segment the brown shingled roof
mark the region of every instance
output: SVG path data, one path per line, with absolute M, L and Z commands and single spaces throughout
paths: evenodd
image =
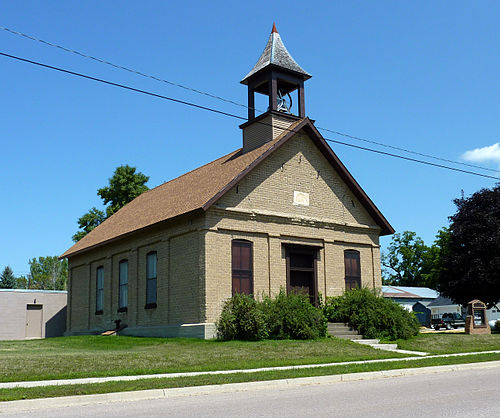
M 142 194 L 126 205 L 93 230 L 64 253 L 59 258 L 68 257 L 113 240 L 117 238 L 167 220 L 199 209 L 206 210 L 222 196 L 243 177 L 269 155 L 277 149 L 297 132 L 304 129 L 318 146 L 356 195 L 382 229 L 382 234 L 389 234 L 394 232 L 391 226 L 352 177 L 307 117 L 294 123 L 277 138 L 252 151 L 242 154 L 240 149 L 174 179 Z

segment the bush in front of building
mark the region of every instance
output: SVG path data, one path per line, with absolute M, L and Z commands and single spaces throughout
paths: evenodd
M 347 323 L 353 328 L 357 330 L 367 338 L 378 338 L 394 340 L 397 339 L 407 339 L 418 334 L 419 328 L 419 324 L 417 319 L 414 314 L 409 312 L 396 303 L 377 295 L 375 291 L 365 288 L 347 291 L 343 296 L 327 298 L 322 310 L 329 322 L 342 322 Z
M 500 320 L 497 320 L 495 323 L 495 325 L 494 330 L 499 333 L 500 333 Z
M 326 336 L 327 322 L 321 310 L 310 303 L 307 295 L 292 293 L 288 294 L 282 289 L 279 294 L 274 298 L 265 297 L 261 305 L 262 309 L 264 313 L 270 338 L 275 339 L 316 339 Z
M 219 319 L 216 324 L 217 338 L 223 340 L 249 340 L 253 341 L 265 339 L 268 335 L 266 320 L 259 303 L 250 296 L 236 293 L 233 297 L 226 301 Z
M 275 298 L 265 297 L 259 302 L 247 295 L 237 294 L 225 302 L 221 315 L 216 324 L 217 338 L 221 340 L 260 340 L 268 338 L 273 339 L 314 339 L 326 336 L 326 320 L 321 309 L 314 307 L 309 301 L 308 296 L 296 294 L 287 294 L 282 290 Z

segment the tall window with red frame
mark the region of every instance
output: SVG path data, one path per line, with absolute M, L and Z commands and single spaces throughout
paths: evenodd
M 361 278 L 360 259 L 360 255 L 359 251 L 353 250 L 344 250 L 345 276 L 345 286 L 346 290 L 349 290 L 361 287 Z
M 244 240 L 232 240 L 232 294 L 238 293 L 250 295 L 253 294 L 253 249 L 252 242 Z

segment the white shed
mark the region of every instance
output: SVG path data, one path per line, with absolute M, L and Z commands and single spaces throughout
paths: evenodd
M 0 340 L 18 340 L 62 336 L 66 329 L 67 291 L 40 290 L 22 289 L 0 289 Z

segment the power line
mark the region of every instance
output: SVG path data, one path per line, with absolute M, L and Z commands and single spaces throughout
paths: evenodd
M 76 55 L 122 70 L 144 77 L 199 94 L 247 109 L 256 110 L 260 112 L 265 112 L 265 110 L 254 108 L 244 104 L 236 102 L 232 100 L 200 90 L 148 74 L 131 68 L 116 64 L 106 60 L 89 55 L 73 49 L 69 48 L 47 41 L 41 39 L 31 35 L 24 33 L 2 26 L 0 28 L 12 34 L 20 36 Z M 352 135 L 318 126 L 317 129 L 352 139 L 407 153 L 440 161 L 498 173 L 500 170 L 490 168 L 482 166 L 444 158 L 387 144 L 377 141 Z
M 98 78 L 61 68 L 20 57 L 1 52 L 0 55 L 23 62 L 65 73 L 113 86 L 158 98 L 219 114 L 241 120 L 248 120 L 241 116 L 200 105 L 151 92 L 144 90 Z M 427 165 L 450 170 L 464 173 L 491 179 L 500 180 L 500 177 L 496 177 L 448 166 L 443 165 L 408 157 L 360 146 L 328 138 L 323 138 L 327 141 L 338 144 L 379 154 Z M 273 127 L 273 125 L 262 121 L 257 121 L 257 123 Z M 283 131 L 296 132 L 295 130 L 288 128 L 281 128 Z

